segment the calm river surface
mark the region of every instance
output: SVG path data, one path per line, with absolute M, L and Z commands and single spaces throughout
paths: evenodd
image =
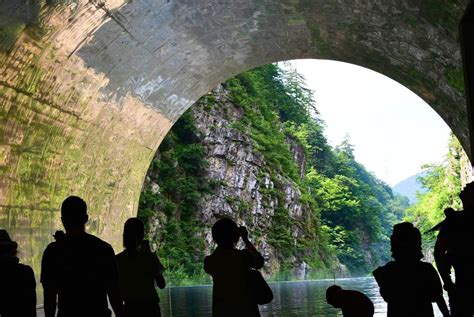
M 287 317 L 300 316 L 319 316 L 323 317 L 342 316 L 340 310 L 334 309 L 325 302 L 325 291 L 327 287 L 334 284 L 334 280 L 329 280 L 304 281 L 292 282 L 279 282 L 270 284 L 274 293 L 274 300 L 270 305 L 260 306 L 261 316 L 283 316 Z M 211 308 L 212 286 L 196 286 L 192 287 L 172 287 L 159 291 L 161 301 L 162 317 L 178 317 L 211 316 Z M 367 295 L 373 301 L 375 308 L 375 316 L 379 317 L 386 316 L 386 304 L 380 296 L 378 290 L 375 280 L 370 277 L 365 278 L 337 279 L 336 283 L 344 288 L 358 290 Z M 38 310 L 38 317 L 44 317 L 43 310 Z M 435 306 L 435 316 L 442 316 Z
M 325 302 L 325 289 L 329 286 L 334 284 L 334 280 L 303 281 L 270 283 L 274 293 L 274 300 L 270 305 L 260 306 L 261 316 L 320 316 L 324 317 L 333 316 L 342 316 L 339 310 L 334 309 Z M 169 316 L 179 317 L 183 316 L 211 316 L 211 308 L 212 286 L 198 286 L 196 287 L 174 287 L 160 292 L 162 314 L 164 317 Z M 376 313 L 375 316 L 386 316 L 386 305 L 382 298 L 380 297 L 376 283 L 373 278 L 368 277 L 366 278 L 337 279 L 335 283 L 345 288 L 359 290 L 368 296 L 374 304 Z M 436 316 L 442 316 L 436 308 Z M 169 299 L 171 294 L 171 306 Z

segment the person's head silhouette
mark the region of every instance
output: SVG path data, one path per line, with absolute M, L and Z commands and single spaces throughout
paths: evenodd
M 88 220 L 87 205 L 84 200 L 79 197 L 75 196 L 70 196 L 64 200 L 61 207 L 61 219 L 65 229 L 66 229 L 66 232 L 75 231 L 82 231 L 85 229 L 85 225 Z
M 130 218 L 125 222 L 123 236 L 123 244 L 126 250 L 135 252 L 142 243 L 144 238 L 145 228 L 144 223 L 140 219 L 136 218 Z
M 340 286 L 336 285 L 331 285 L 333 286 L 328 287 L 326 291 L 326 299 L 327 303 L 337 308 L 340 308 L 340 304 L 338 300 L 338 293 L 343 290 L 342 289 Z
M 417 261 L 423 258 L 422 249 L 422 242 L 421 235 L 420 231 L 409 222 L 405 222 L 394 225 L 393 230 L 392 236 L 390 237 L 391 245 L 392 257 L 396 260 L 415 260 Z
M 238 241 L 240 236 L 238 227 L 236 223 L 232 220 L 228 218 L 222 218 L 215 223 L 212 228 L 212 235 L 213 239 L 217 244 L 219 246 L 226 248 L 233 248 Z
M 463 208 L 466 209 L 474 209 L 474 182 L 473 182 L 466 184 L 466 185 L 459 195 L 459 197 L 461 200 L 463 204 Z
M 373 316 L 374 310 L 373 304 L 367 296 L 361 292 L 354 290 L 346 290 L 341 287 L 337 285 L 333 285 L 328 287 L 326 291 L 326 302 L 336 308 L 341 308 L 343 316 L 348 316 L 369 317 Z
M 0 256 L 16 256 L 17 252 L 18 245 L 17 242 L 13 241 L 10 237 L 7 231 L 3 229 L 0 229 Z

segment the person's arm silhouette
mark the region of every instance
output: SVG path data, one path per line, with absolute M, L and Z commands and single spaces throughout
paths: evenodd
M 107 292 L 108 294 L 109 300 L 116 317 L 122 317 L 124 316 L 123 305 L 118 287 L 118 286 L 110 288 L 109 288 Z
M 155 274 L 155 281 L 157 285 L 160 289 L 162 289 L 166 287 L 166 283 L 165 279 L 163 275 L 164 267 L 161 263 L 157 256 L 152 252 L 148 240 L 143 240 L 141 247 L 142 251 L 152 256 L 153 257 Z
M 51 247 L 48 246 L 43 254 L 41 266 L 41 282 L 43 286 L 44 302 L 44 309 L 45 317 L 56 317 L 57 296 L 58 292 L 56 275 L 57 271 L 54 266 L 54 261 L 53 257 L 51 253 Z
M 451 316 L 447 305 L 446 302 L 442 296 L 440 296 L 436 301 L 437 305 L 443 316 L 444 317 L 449 317 Z
M 454 284 L 451 278 L 451 264 L 448 259 L 446 254 L 448 247 L 448 238 L 446 232 L 442 229 L 438 235 L 435 245 L 434 252 L 434 256 L 436 264 L 444 285 L 444 289 L 449 293 L 453 291 Z
M 157 285 L 160 289 L 164 289 L 166 286 L 166 282 L 163 275 L 162 274 L 158 274 L 155 278 L 155 280 L 157 284 Z
M 36 282 L 33 270 L 32 271 L 31 267 L 27 266 L 26 269 L 26 275 L 25 277 L 27 286 L 28 286 L 26 290 L 26 297 L 25 304 L 29 306 L 27 308 L 28 314 L 28 316 L 32 317 L 36 317 L 36 306 L 37 302 L 36 295 Z
M 113 249 L 109 246 L 107 250 L 107 260 L 106 267 L 107 271 L 105 273 L 108 275 L 105 277 L 107 285 L 107 295 L 109 299 L 112 308 L 114 312 L 116 317 L 123 317 L 124 313 L 123 302 L 120 293 L 118 282 L 118 272 Z
M 45 317 L 55 317 L 56 313 L 57 295 L 57 289 L 50 285 L 48 286 L 43 284 L 44 294 L 44 307 Z
M 206 256 L 204 260 L 204 271 L 208 274 L 212 275 L 214 272 L 214 266 L 212 265 L 212 261 L 210 257 L 208 256 Z
M 430 297 L 432 302 L 436 302 L 439 309 L 444 317 L 450 317 L 450 313 L 446 303 L 443 297 L 442 285 L 438 273 L 430 263 L 428 272 L 429 275 L 427 287 L 430 292 Z
M 248 236 L 248 232 L 245 226 L 240 226 L 239 228 L 239 232 L 242 239 L 246 246 L 247 250 L 249 250 L 251 255 L 252 255 L 252 259 L 251 266 L 256 269 L 260 269 L 263 267 L 264 263 L 264 259 L 262 255 L 257 251 L 253 244 L 249 241 Z

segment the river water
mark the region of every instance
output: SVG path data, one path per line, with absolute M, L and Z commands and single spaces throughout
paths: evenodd
M 327 287 L 334 284 L 334 280 L 325 280 L 269 283 L 274 293 L 274 301 L 268 305 L 260 306 L 261 316 L 283 316 L 287 317 L 298 316 L 319 316 L 323 317 L 342 316 L 340 310 L 335 309 L 327 304 L 325 300 L 325 291 Z M 194 287 L 173 287 L 160 291 L 162 314 L 163 317 L 169 316 L 178 317 L 211 316 L 211 308 L 212 286 L 198 286 Z M 344 288 L 358 290 L 367 295 L 373 301 L 375 308 L 375 316 L 386 316 L 386 304 L 380 296 L 376 282 L 372 277 L 365 278 L 337 279 L 336 283 Z M 436 317 L 441 315 L 435 306 Z
M 282 316 L 286 317 L 301 316 L 316 316 L 325 317 L 342 316 L 340 310 L 334 308 L 326 303 L 325 298 L 325 291 L 327 287 L 334 284 L 334 280 L 325 280 L 269 283 L 274 293 L 274 299 L 272 303 L 260 307 L 261 316 Z M 212 290 L 212 286 L 194 286 L 192 287 L 173 287 L 164 289 L 159 291 L 161 301 L 162 317 L 188 317 L 211 316 Z M 346 289 L 352 289 L 360 291 L 367 295 L 373 301 L 375 308 L 375 316 L 379 317 L 386 316 L 386 304 L 380 296 L 377 285 L 374 279 L 370 277 L 364 278 L 337 279 L 335 283 Z M 435 316 L 441 317 L 441 314 L 435 304 Z M 38 312 L 38 317 L 45 317 L 41 308 Z

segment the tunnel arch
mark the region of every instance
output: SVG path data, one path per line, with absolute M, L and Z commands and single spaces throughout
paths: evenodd
M 212 0 L 106 0 L 48 1 L 43 6 L 25 0 L 0 5 L 2 19 L 0 59 L 0 226 L 10 229 L 34 252 L 42 248 L 34 240 L 49 241 L 51 231 L 59 226 L 58 206 L 66 196 L 73 193 L 82 196 L 89 202 L 91 216 L 90 229 L 118 247 L 123 221 L 136 212 L 140 191 L 147 168 L 162 139 L 179 116 L 200 97 L 225 80 L 250 68 L 277 61 L 304 58 L 322 58 L 347 62 L 369 68 L 396 80 L 422 97 L 443 119 L 457 136 L 466 151 L 470 155 L 468 126 L 463 89 L 461 55 L 457 38 L 457 25 L 467 5 L 467 0 L 450 1 L 438 0 L 373 1 L 347 0 L 329 3 L 322 0 L 288 0 L 276 1 L 238 0 L 227 2 Z M 24 237 L 21 228 L 29 229 Z

